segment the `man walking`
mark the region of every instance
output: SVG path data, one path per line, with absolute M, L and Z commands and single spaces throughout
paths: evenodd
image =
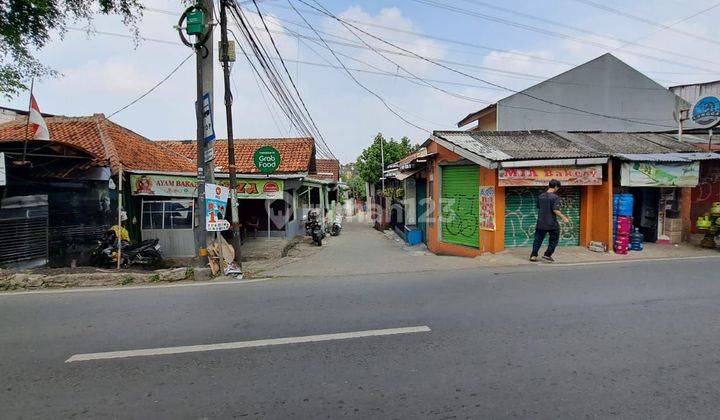
M 538 253 L 546 235 L 549 235 L 549 241 L 547 249 L 542 258 L 549 262 L 554 262 L 552 256 L 559 241 L 559 226 L 557 218 L 560 217 L 564 223 L 568 223 L 569 219 L 559 210 L 560 204 L 558 195 L 556 194 L 560 187 L 560 182 L 554 179 L 549 182 L 549 186 L 548 190 L 539 196 L 537 205 L 538 211 L 538 217 L 533 246 L 530 261 L 538 261 Z

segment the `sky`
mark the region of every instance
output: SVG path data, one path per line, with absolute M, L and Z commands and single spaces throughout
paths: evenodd
M 364 88 L 351 79 L 310 28 L 288 6 L 288 0 L 261 0 L 258 4 L 291 75 L 318 128 L 335 156 L 343 163 L 354 161 L 379 131 L 387 138 L 409 137 L 414 143 L 422 143 L 432 130 L 456 129 L 456 123 L 469 113 L 609 51 L 664 86 L 720 80 L 720 40 L 711 26 L 720 19 L 720 6 L 699 14 L 719 1 L 639 0 L 630 2 L 617 0 L 411 0 L 377 1 L 318 0 L 327 10 L 377 37 L 473 77 L 465 76 L 405 53 L 355 30 L 351 32 L 338 22 L 311 10 L 298 0 L 290 0 L 328 43 Z M 165 77 L 193 51 L 181 44 L 174 26 L 182 9 L 173 0 L 148 0 L 139 29 L 143 39 L 136 44 L 118 17 L 97 16 L 89 33 L 87 22 L 73 22 L 65 35 L 55 34 L 52 41 L 37 53 L 37 57 L 62 75 L 35 82 L 35 96 L 43 112 L 70 116 L 110 114 L 137 98 Z M 195 66 L 193 57 L 154 91 L 111 119 L 151 139 L 195 139 Z M 232 73 L 233 119 L 235 138 L 298 136 L 239 51 Z M 220 66 L 217 62 L 214 83 L 215 130 L 219 138 L 226 137 Z M 251 2 L 242 7 L 268 49 L 273 47 Z M 0 101 L 0 105 L 23 109 L 27 107 L 28 94 Z M 620 13 L 597 8 L 588 3 L 606 5 Z

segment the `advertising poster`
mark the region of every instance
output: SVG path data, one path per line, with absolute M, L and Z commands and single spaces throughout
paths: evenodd
M 479 228 L 482 230 L 495 231 L 495 188 L 491 186 L 481 186 L 479 192 L 479 204 L 480 208 L 479 215 Z
M 499 186 L 541 186 L 546 187 L 551 179 L 559 180 L 563 186 L 602 185 L 602 165 L 592 165 L 590 166 L 571 166 L 549 167 L 507 168 L 498 168 Z
M 206 229 L 208 231 L 222 231 L 230 229 L 230 223 L 224 219 L 229 195 L 229 189 L 223 186 L 214 184 L 205 184 L 205 207 Z
M 644 162 L 630 162 L 628 163 L 623 163 L 621 169 L 621 185 L 632 187 L 694 187 L 698 185 L 699 181 L 699 170 L 700 166 L 699 162 L 672 164 Z

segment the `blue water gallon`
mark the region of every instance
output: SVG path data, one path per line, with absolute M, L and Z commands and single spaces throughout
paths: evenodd
M 630 235 L 630 242 L 629 249 L 635 251 L 642 251 L 644 247 L 643 242 L 644 244 L 644 236 L 636 226 L 633 231 Z
M 632 216 L 633 214 L 634 198 L 632 194 L 618 194 L 617 197 L 617 204 L 615 207 L 617 216 Z

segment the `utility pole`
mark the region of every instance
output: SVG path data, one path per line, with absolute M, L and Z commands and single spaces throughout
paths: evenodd
M 202 84 L 202 94 L 208 94 L 210 99 L 210 104 L 214 109 L 213 78 L 214 72 L 213 70 L 214 64 L 213 40 L 214 24 L 213 20 L 214 12 L 214 0 L 202 0 L 202 4 L 206 11 L 205 19 L 208 27 L 209 35 L 204 45 L 203 53 L 198 56 L 198 64 L 201 68 Z M 212 156 L 212 159 L 205 159 L 204 166 L 205 183 L 215 183 L 214 170 L 214 159 L 213 142 L 204 143 L 204 157 Z M 214 232 L 206 232 L 205 213 L 204 201 L 203 206 L 200 210 L 202 215 L 202 227 L 201 232 L 204 233 L 204 240 L 205 248 L 203 257 L 207 257 L 207 243 L 214 238 Z M 197 192 L 202 193 L 204 199 L 204 184 L 202 189 Z M 202 97 L 200 99 L 201 108 L 202 110 Z
M 233 99 L 230 87 L 230 62 L 235 60 L 234 52 L 231 57 L 230 45 L 227 35 L 227 0 L 220 0 L 220 13 L 221 41 L 220 50 L 224 81 L 224 91 L 227 133 L 228 161 L 230 184 L 230 197 L 231 203 L 230 207 L 232 230 L 232 245 L 235 251 L 235 264 L 241 269 L 241 241 L 239 227 L 239 212 L 237 198 L 237 187 L 236 168 L 234 152 L 234 139 L 232 115 L 232 103 Z

